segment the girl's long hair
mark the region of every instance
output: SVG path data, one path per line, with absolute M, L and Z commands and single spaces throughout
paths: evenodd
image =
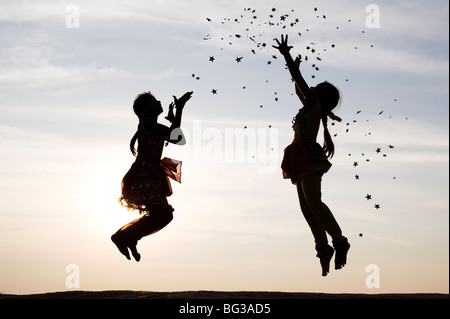
M 139 94 L 134 101 L 133 106 L 133 110 L 140 120 L 142 119 L 144 115 L 143 111 L 144 107 L 148 105 L 148 103 L 156 100 L 156 98 L 150 93 L 152 92 L 146 92 Z M 138 137 L 138 132 L 136 132 L 132 138 L 130 142 L 130 150 L 132 154 L 136 157 L 137 155 L 137 151 L 135 147 Z
M 331 159 L 334 155 L 335 151 L 335 146 L 331 137 L 330 133 L 328 129 L 328 117 L 331 111 L 340 103 L 341 99 L 341 95 L 339 90 L 335 86 L 328 82 L 323 82 L 321 85 L 319 99 L 321 103 L 322 107 L 322 122 L 324 130 L 324 138 L 323 149 L 327 158 Z
M 136 142 L 138 137 L 138 132 L 136 132 L 132 138 L 130 142 L 130 150 L 134 157 L 138 156 L 137 155 L 137 151 L 135 147 Z

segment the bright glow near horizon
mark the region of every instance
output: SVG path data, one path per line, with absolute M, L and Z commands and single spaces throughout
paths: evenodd
M 410 1 L 406 4 L 378 1 L 382 21 L 379 30 L 365 27 L 366 5 L 356 1 L 306 1 L 293 5 L 291 1 L 178 1 L 119 1 L 73 2 L 80 10 L 80 28 L 66 28 L 68 1 L 3 1 L 1 5 L 0 124 L 0 293 L 28 293 L 66 290 L 66 265 L 79 265 L 81 290 L 246 290 L 367 293 L 403 292 L 448 293 L 449 268 L 448 131 L 448 1 Z M 320 72 L 313 71 L 311 60 L 301 67 L 310 86 L 327 80 L 339 87 L 345 97 L 338 113 L 345 121 L 330 127 L 337 148 L 331 171 L 324 176 L 323 195 L 352 244 L 347 267 L 322 279 L 311 234 L 300 211 L 295 187 L 281 177 L 281 170 L 263 174 L 270 152 L 272 164 L 278 168 L 284 147 L 292 140 L 291 120 L 300 106 L 281 57 L 271 47 L 273 37 L 288 33 L 296 54 L 315 56 L 305 46 L 312 46 L 321 52 Z M 168 146 L 162 155 L 183 161 L 182 185 L 172 183 L 175 192 L 168 200 L 175 208 L 175 221 L 160 233 L 140 240 L 141 263 L 125 260 L 109 239 L 120 226 L 139 216 L 118 205 L 121 179 L 134 161 L 127 147 L 138 123 L 130 105 L 137 94 L 150 89 L 166 108 L 174 96 L 193 89 L 194 95 L 185 108 L 183 127 L 189 140 L 185 147 Z M 265 155 L 247 143 L 246 149 L 232 149 L 234 157 L 245 153 L 245 161 L 222 161 L 230 150 L 225 147 L 226 132 L 241 132 L 245 128 L 266 133 Z M 300 18 L 297 25 L 285 29 L 264 25 L 275 6 L 275 19 L 284 14 Z M 373 264 L 380 266 L 380 288 L 370 289 L 366 286 L 367 266 Z M 267 47 L 252 55 L 250 35 L 267 42 Z M 277 131 L 276 140 L 269 144 L 271 132 Z M 256 20 L 245 8 L 255 9 Z

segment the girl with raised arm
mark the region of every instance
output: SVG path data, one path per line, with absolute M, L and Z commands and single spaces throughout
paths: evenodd
M 184 137 L 180 128 L 182 113 L 185 103 L 192 97 L 192 92 L 188 92 L 178 99 L 174 96 L 174 102 L 170 105 L 167 119 L 173 123 L 169 128 L 157 122 L 158 117 L 163 111 L 161 104 L 149 91 L 138 95 L 134 102 L 133 109 L 139 120 L 138 128 L 130 143 L 130 149 L 136 159 L 122 181 L 122 195 L 119 200 L 122 205 L 131 210 L 135 210 L 144 216 L 125 225 L 112 235 L 111 239 L 125 258 L 130 259 L 129 249 L 135 260 L 139 261 L 141 257 L 136 248 L 137 243 L 142 237 L 153 234 L 167 226 L 173 219 L 173 207 L 168 203 L 167 197 L 173 194 L 169 178 L 181 183 L 181 162 L 166 158 L 161 159 L 163 149 L 165 141 L 181 145 L 185 143 Z M 136 153 L 135 144 L 137 140 L 138 148 Z M 175 115 L 173 112 L 174 104 L 176 109 Z
M 289 179 L 296 185 L 301 209 L 315 239 L 315 246 L 322 269 L 322 276 L 326 276 L 329 272 L 330 262 L 335 252 L 335 269 L 341 269 L 347 263 L 347 253 L 350 247 L 347 238 L 342 235 L 341 229 L 329 208 L 321 199 L 321 187 L 322 177 L 331 167 L 329 160 L 333 157 L 335 148 L 327 126 L 329 117 L 334 120 L 341 121 L 332 111 L 340 102 L 340 91 L 328 82 L 321 83 L 314 87 L 309 87 L 303 77 L 299 69 L 301 61 L 300 57 L 294 61 L 290 54 L 292 46 L 288 46 L 288 36 L 281 36 L 281 42 L 276 39 L 278 46 L 272 46 L 279 50 L 284 57 L 291 75 L 295 83 L 295 90 L 303 106 L 293 120 L 294 140 L 285 150 L 282 166 L 283 177 Z M 324 136 L 324 142 L 322 147 L 316 140 L 321 122 L 323 126 Z M 333 247 L 328 244 L 327 232 L 331 236 Z

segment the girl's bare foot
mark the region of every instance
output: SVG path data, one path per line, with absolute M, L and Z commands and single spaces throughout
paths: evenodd
M 137 262 L 139 262 L 141 257 L 137 250 L 136 245 L 136 244 L 132 245 L 127 247 L 130 249 L 130 250 L 133 256 Z
M 329 272 L 330 268 L 330 262 L 334 254 L 334 250 L 331 246 L 327 245 L 317 249 L 317 256 L 320 260 L 320 262 L 322 269 L 322 276 L 326 276 Z
M 117 247 L 122 254 L 129 260 L 131 259 L 129 254 L 128 249 L 125 243 L 121 240 L 117 234 L 115 234 L 111 236 L 111 239 L 113 242 Z
M 336 250 L 335 264 L 335 268 L 336 270 L 341 269 L 346 265 L 347 261 L 347 254 L 350 248 L 350 244 L 348 242 L 347 238 L 343 238 L 345 239 L 341 241 L 333 241 L 333 245 L 335 250 Z

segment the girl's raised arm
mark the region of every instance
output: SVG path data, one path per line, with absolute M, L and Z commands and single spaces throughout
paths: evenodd
M 163 135 L 165 140 L 171 143 L 179 145 L 185 145 L 186 141 L 183 133 L 180 127 L 181 126 L 182 112 L 185 104 L 191 97 L 193 92 L 188 92 L 178 99 L 174 96 L 174 101 L 169 107 L 169 115 L 165 118 L 172 123 L 170 127 L 164 125 L 159 123 L 153 119 L 148 118 L 144 119 L 144 127 L 147 132 L 151 132 L 155 134 Z M 134 145 L 137 135 L 134 136 L 130 146 L 134 155 L 133 149 Z M 175 106 L 176 111 L 174 116 L 173 113 L 173 106 Z
M 307 84 L 302 75 L 299 69 L 300 59 L 296 59 L 296 61 L 294 61 L 289 51 L 294 47 L 288 45 L 288 35 L 284 38 L 283 34 L 281 37 L 281 42 L 276 39 L 275 40 L 279 46 L 272 46 L 279 50 L 286 60 L 286 64 L 294 81 L 296 84 L 296 90 L 297 94 L 304 105 L 306 105 L 307 102 L 313 95 L 310 88 Z

